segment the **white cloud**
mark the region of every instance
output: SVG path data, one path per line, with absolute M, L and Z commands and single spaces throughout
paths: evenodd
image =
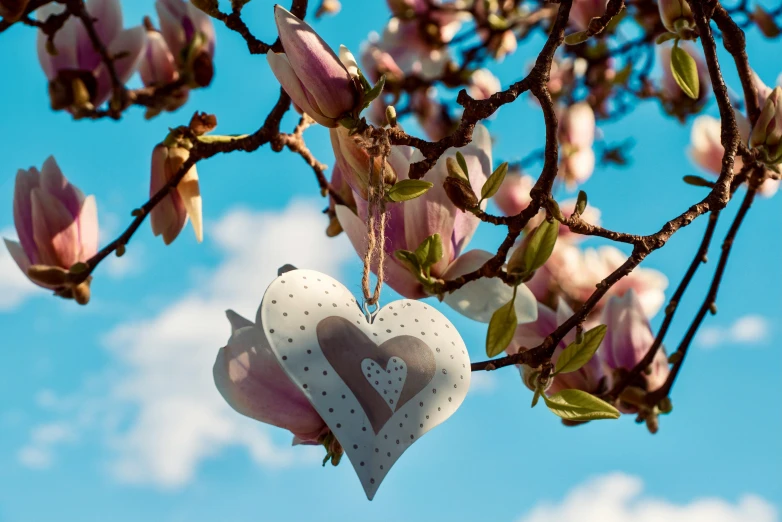
M 45 291 L 31 282 L 20 269 L 7 250 L 2 239 L 4 237 L 15 241 L 16 235 L 15 231 L 8 229 L 0 230 L 0 312 L 10 311 L 17 307 L 27 298 L 38 293 L 45 293 Z
M 25 466 L 32 469 L 47 469 L 52 465 L 53 459 L 53 451 L 55 447 L 63 443 L 76 440 L 76 433 L 73 427 L 68 424 L 60 422 L 61 423 L 50 423 L 37 426 L 32 431 L 29 443 L 18 451 L 17 457 L 20 463 Z
M 685 504 L 677 504 L 643 495 L 643 483 L 640 478 L 618 473 L 614 473 L 592 479 L 572 489 L 559 504 L 542 503 L 521 518 L 519 522 L 722 522 L 779 522 L 778 512 L 769 502 L 755 495 L 744 495 L 735 504 L 719 498 L 702 497 Z
M 53 409 L 67 411 L 66 416 L 79 417 L 81 429 L 102 428 L 110 449 L 110 470 L 119 480 L 171 487 L 181 486 L 191 479 L 199 462 L 231 445 L 243 446 L 255 461 L 266 466 L 279 467 L 304 462 L 315 462 L 322 457 L 317 448 L 280 446 L 272 440 L 272 428 L 241 416 L 226 404 L 213 385 L 212 368 L 218 350 L 228 339 L 231 330 L 223 312 L 231 308 L 253 320 L 267 285 L 276 277 L 278 268 L 286 263 L 318 270 L 338 277 L 344 261 L 356 255 L 345 237 L 330 239 L 325 236 L 325 222 L 316 202 L 293 202 L 282 212 L 231 211 L 211 227 L 205 245 L 216 244 L 224 259 L 214 270 L 201 271 L 193 290 L 173 301 L 154 317 L 121 324 L 106 335 L 105 342 L 116 362 L 85 393 L 91 400 L 59 399 L 48 391 L 38 395 L 39 403 Z
M 768 319 L 762 316 L 756 315 L 747 315 L 739 318 L 731 325 L 727 327 L 715 326 L 703 327 L 698 335 L 697 340 L 699 345 L 705 348 L 715 348 L 721 345 L 739 345 L 762 344 L 766 342 L 770 337 L 770 325 Z
M 493 393 L 498 387 L 497 377 L 491 372 L 481 371 L 477 372 L 473 372 L 470 379 L 470 394 L 485 394 L 487 395 Z

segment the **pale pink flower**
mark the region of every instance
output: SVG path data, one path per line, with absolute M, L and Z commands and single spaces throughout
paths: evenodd
M 203 239 L 202 210 L 202 203 L 196 166 L 192 165 L 174 190 L 170 191 L 152 210 L 150 214 L 150 223 L 155 236 L 162 235 L 165 244 L 168 245 L 174 241 L 184 227 L 189 217 L 192 223 L 196 238 L 200 243 Z M 162 143 L 153 148 L 151 167 L 150 188 L 150 198 L 166 185 L 177 173 L 189 157 L 189 151 L 181 147 L 175 146 L 170 147 Z
M 566 108 L 560 113 L 559 134 L 561 151 L 560 160 L 560 174 L 568 187 L 572 188 L 588 179 L 594 171 L 595 163 L 595 155 L 592 148 L 596 129 L 594 112 L 586 102 L 580 102 Z
M 534 179 L 530 176 L 519 173 L 508 173 L 498 191 L 493 198 L 494 202 L 504 215 L 509 216 L 513 216 L 518 214 L 528 206 L 531 201 L 530 191 L 534 185 Z
M 44 163 L 40 172 L 34 167 L 27 170 L 19 170 L 16 177 L 13 205 L 14 220 L 19 242 L 4 239 L 7 249 L 25 275 L 31 265 L 44 265 L 68 269 L 78 262 L 85 262 L 98 252 L 98 223 L 96 202 L 94 196 L 87 197 L 64 177 L 54 158 L 50 156 Z M 47 286 L 37 281 L 33 280 L 38 285 Z

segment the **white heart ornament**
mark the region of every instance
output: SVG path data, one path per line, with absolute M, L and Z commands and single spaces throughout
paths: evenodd
M 282 368 L 306 396 L 342 445 L 361 482 L 367 496 L 371 500 L 388 472 L 404 451 L 424 434 L 450 417 L 462 403 L 469 388 L 471 372 L 467 349 L 456 328 L 433 307 L 414 300 L 395 301 L 380 309 L 370 323 L 347 288 L 329 276 L 310 270 L 293 270 L 278 277 L 267 289 L 258 312 L 257 322 L 263 325 L 267 339 Z

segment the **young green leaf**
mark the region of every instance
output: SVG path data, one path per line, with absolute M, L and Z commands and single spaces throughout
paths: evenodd
M 529 273 L 538 269 L 547 261 L 553 251 L 557 239 L 559 228 L 559 222 L 555 221 L 550 224 L 546 219 L 533 231 L 529 240 L 516 250 L 511 257 L 508 263 L 508 273 L 519 274 Z
M 688 184 L 695 186 L 707 187 L 711 188 L 714 187 L 714 183 L 703 178 L 699 176 L 693 175 L 683 175 L 683 181 Z
M 619 418 L 620 414 L 618 410 L 611 405 L 600 399 L 586 392 L 575 389 L 565 389 L 550 397 L 542 396 L 548 408 L 555 414 L 563 419 L 575 421 L 586 421 L 604 419 L 614 419 Z
M 577 45 L 583 43 L 589 39 L 588 31 L 580 31 L 578 32 L 572 33 L 565 37 L 563 42 L 567 45 Z
M 486 352 L 488 357 L 494 357 L 504 351 L 511 342 L 517 326 L 517 318 L 515 308 L 515 298 L 516 294 L 514 288 L 514 294 L 512 299 L 494 312 L 490 320 L 487 332 L 486 343 Z
M 469 181 L 469 171 L 464 157 L 460 151 L 456 151 L 456 159 L 464 174 L 468 181 Z
M 542 393 L 540 388 L 539 387 L 535 389 L 531 405 L 531 408 L 534 408 L 537 404 Z
M 585 333 L 581 342 L 574 342 L 569 344 L 562 352 L 559 356 L 556 363 L 554 374 L 565 373 L 569 373 L 578 370 L 592 358 L 605 336 L 607 327 L 604 325 L 598 325 Z
M 387 191 L 387 198 L 393 202 L 401 202 L 417 198 L 427 192 L 434 184 L 424 180 L 406 179 L 397 182 Z
M 386 78 L 384 74 L 372 88 L 365 93 L 363 107 L 365 108 L 369 106 L 371 102 L 375 100 L 382 92 L 385 84 Z
M 419 278 L 421 277 L 421 266 L 416 253 L 401 249 L 394 252 L 395 257 L 415 276 Z
M 454 177 L 462 180 L 466 182 L 467 186 L 471 186 L 469 180 L 467 176 L 460 166 L 458 161 L 452 157 L 448 157 L 446 160 L 446 166 L 449 177 Z
M 508 163 L 505 162 L 500 165 L 495 170 L 489 177 L 484 184 L 481 190 L 481 199 L 487 199 L 492 197 L 496 194 L 503 182 L 508 171 Z
M 697 99 L 699 95 L 699 82 L 697 65 L 694 59 L 684 50 L 675 45 L 672 50 L 671 59 L 671 71 L 676 82 L 685 94 L 692 99 Z
M 588 203 L 587 194 L 581 189 L 578 194 L 577 198 L 576 209 L 575 207 L 576 212 L 579 216 L 583 214 L 586 209 Z
M 671 32 L 666 32 L 661 34 L 657 37 L 655 41 L 658 45 L 670 40 L 678 37 L 679 36 L 675 33 Z
M 435 233 L 424 240 L 415 251 L 415 255 L 418 260 L 420 266 L 424 269 L 428 268 L 437 263 L 442 258 L 443 252 L 442 242 L 439 234 Z

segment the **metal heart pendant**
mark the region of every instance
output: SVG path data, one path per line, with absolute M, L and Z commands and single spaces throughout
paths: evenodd
M 370 323 L 358 306 L 356 300 L 344 286 L 329 276 L 311 270 L 294 270 L 279 276 L 267 289 L 257 317 L 282 368 L 307 397 L 342 445 L 370 500 L 393 465 L 407 448 L 424 434 L 450 417 L 463 402 L 470 385 L 470 362 L 464 343 L 454 326 L 441 314 L 430 306 L 413 300 L 396 301 L 380 309 Z

